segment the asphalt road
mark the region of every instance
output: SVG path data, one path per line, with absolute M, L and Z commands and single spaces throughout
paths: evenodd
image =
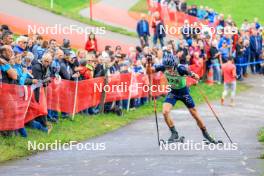
M 19 175 L 59 175 L 70 176 L 68 175 L 111 176 L 133 175 L 140 176 L 173 176 L 177 175 L 190 176 L 198 175 L 203 176 L 212 175 L 245 176 L 260 175 L 264 169 L 264 161 L 258 158 L 263 151 L 263 147 L 257 140 L 256 136 L 259 128 L 264 126 L 263 106 L 264 102 L 264 81 L 263 77 L 257 76 L 253 76 L 246 82 L 254 87 L 253 88 L 238 95 L 235 107 L 224 106 L 220 106 L 218 102 L 212 102 L 213 106 L 219 115 L 222 121 L 233 140 L 237 145 L 239 149 L 225 151 L 217 150 L 211 151 L 207 149 L 201 151 L 191 150 L 174 150 L 173 146 L 168 150 L 161 150 L 157 145 L 156 136 L 155 121 L 154 117 L 145 118 L 111 133 L 102 136 L 82 143 L 82 144 L 105 145 L 105 150 L 79 151 L 75 148 L 70 151 L 52 151 L 40 153 L 31 157 L 5 163 L 0 166 L 0 176 Z M 201 134 L 194 121 L 185 109 L 180 109 L 172 112 L 172 114 L 179 132 L 186 137 L 186 140 L 191 140 L 195 143 L 201 142 L 202 138 Z M 205 121 L 209 130 L 216 137 L 224 140 L 227 144 L 228 141 L 219 125 L 206 105 L 200 105 L 198 109 Z M 165 125 L 161 115 L 159 115 L 159 119 L 161 134 L 163 138 L 169 137 L 169 132 Z M 94 147 L 94 149 L 102 149 L 102 147 Z

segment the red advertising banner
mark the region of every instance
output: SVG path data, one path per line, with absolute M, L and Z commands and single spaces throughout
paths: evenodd
M 24 124 L 41 115 L 47 115 L 47 109 L 55 110 L 59 112 L 64 112 L 72 114 L 77 113 L 83 110 L 100 104 L 102 93 L 104 90 L 106 93 L 106 97 L 105 102 L 111 102 L 119 100 L 123 100 L 133 98 L 148 97 L 151 91 L 151 96 L 159 96 L 167 93 L 167 81 L 163 73 L 160 72 L 150 75 L 151 83 L 149 80 L 149 75 L 131 73 L 123 74 L 110 75 L 107 80 L 108 84 L 105 86 L 105 78 L 101 77 L 77 82 L 76 81 L 58 80 L 54 79 L 48 87 L 44 88 L 40 88 L 40 93 L 39 102 L 36 101 L 34 91 L 29 87 L 10 84 L 1 84 L 0 91 L 0 131 L 7 130 L 13 130 L 21 128 L 25 125 Z M 191 65 L 190 69 L 202 76 L 203 74 L 203 65 Z M 192 79 L 187 79 L 188 86 L 196 83 Z

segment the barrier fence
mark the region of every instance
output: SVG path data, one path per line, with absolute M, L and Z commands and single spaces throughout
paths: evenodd
M 22 86 L 4 83 L 0 85 L 0 131 L 9 130 L 15 130 L 23 127 L 24 124 L 41 115 L 47 115 L 47 109 L 74 114 L 79 112 L 85 109 L 99 105 L 101 98 L 103 89 L 106 94 L 105 103 L 133 98 L 149 97 L 149 92 L 153 98 L 167 93 L 167 81 L 163 73 L 159 72 L 151 75 L 151 81 L 152 89 L 150 89 L 150 83 L 149 76 L 144 74 L 137 74 L 133 73 L 112 75 L 108 77 L 108 84 L 104 86 L 104 77 L 95 78 L 76 82 L 77 81 L 59 80 L 53 79 L 49 86 L 45 88 L 41 87 L 40 90 L 39 101 L 36 101 L 35 96 L 35 91 L 31 88 L 34 86 Z M 203 73 L 203 66 L 192 65 L 190 68 L 201 76 Z M 189 86 L 195 83 L 192 79 L 186 79 Z M 79 89 L 75 89 L 77 85 Z

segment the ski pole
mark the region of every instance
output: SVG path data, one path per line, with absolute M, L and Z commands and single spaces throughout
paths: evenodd
M 211 110 L 215 117 L 225 133 L 231 143 L 233 143 L 230 137 L 224 127 L 218 116 L 212 107 L 207 97 L 203 92 L 201 89 L 201 88 L 198 87 L 198 89 L 200 93 L 205 100 L 207 104 Z
M 156 123 L 157 135 L 158 144 L 160 147 L 160 142 L 159 129 L 158 121 L 157 112 L 157 108 L 156 99 L 154 96 L 154 110 Z

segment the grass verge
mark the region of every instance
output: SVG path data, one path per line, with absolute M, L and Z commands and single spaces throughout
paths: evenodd
M 129 9 L 129 11 L 134 12 L 142 13 L 146 13 L 147 14 L 148 13 L 148 9 L 146 0 L 139 0 L 136 4 Z
M 54 0 L 53 8 L 51 8 L 50 1 L 51 0 L 21 0 L 21 1 L 29 4 L 49 11 L 56 14 L 60 15 L 79 21 L 88 25 L 99 27 L 105 27 L 106 30 L 117 33 L 133 37 L 137 37 L 136 33 L 132 32 L 120 27 L 116 27 L 105 23 L 93 20 L 89 20 L 88 18 L 83 17 L 79 14 L 80 10 L 81 10 L 89 6 L 90 0 Z M 93 0 L 93 3 L 95 3 L 99 1 L 100 0 Z
M 139 108 L 134 111 L 126 112 L 123 117 L 119 117 L 113 114 L 106 114 L 94 116 L 87 116 L 77 115 L 73 121 L 65 119 L 60 119 L 59 123 L 53 125 L 53 130 L 50 135 L 37 131 L 38 130 L 27 129 L 29 136 L 27 139 L 17 136 L 6 138 L 0 137 L 0 162 L 8 161 L 9 160 L 27 156 L 40 152 L 36 151 L 28 150 L 28 141 L 39 143 L 51 143 L 57 140 L 61 140 L 61 143 L 66 143 L 70 141 L 81 141 L 104 134 L 117 129 L 135 121 L 142 118 L 147 117 L 153 118 L 153 103 L 151 102 Z M 204 99 L 200 95 L 197 88 L 202 88 L 207 95 L 210 100 L 217 100 L 221 97 L 221 93 L 223 88 L 222 85 L 218 85 L 210 86 L 201 83 L 199 85 L 191 87 L 191 93 L 197 105 L 204 103 Z M 238 88 L 238 92 L 244 91 L 250 88 L 244 84 L 239 84 Z M 162 105 L 164 98 L 162 98 L 157 101 L 157 111 L 161 112 Z M 183 103 L 177 103 L 175 109 L 183 107 Z
M 219 1 L 205 0 L 188 0 L 188 4 L 195 4 L 200 5 L 207 6 L 214 9 L 219 13 L 222 13 L 226 15 L 224 16 L 232 15 L 233 18 L 236 23 L 240 26 L 244 20 L 245 19 L 247 19 L 253 22 L 254 17 L 258 17 L 262 23 L 264 20 L 262 9 L 264 8 L 264 4 L 263 1 L 258 1 L 238 0 L 223 0 Z
M 259 141 L 263 143 L 264 143 L 264 126 L 260 131 L 258 137 Z M 264 152 L 261 156 L 261 159 L 264 159 Z

